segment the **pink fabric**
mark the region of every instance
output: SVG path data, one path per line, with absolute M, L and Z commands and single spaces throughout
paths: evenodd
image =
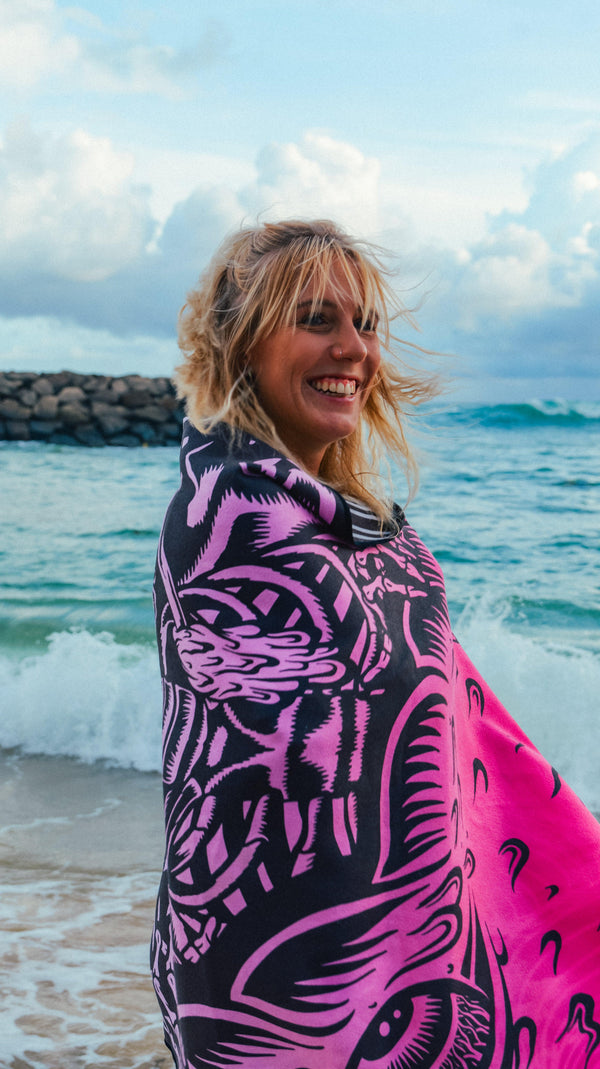
M 566 1069 L 600 1065 L 600 836 L 598 822 L 544 759 L 485 684 L 459 644 L 454 645 L 458 693 L 467 693 L 471 700 L 456 718 L 459 773 L 468 790 L 463 791 L 463 841 L 468 852 L 469 842 L 476 843 L 476 862 L 470 878 L 471 892 L 497 964 L 496 991 L 505 991 L 513 1028 L 517 1028 L 522 1065 L 527 1066 L 535 1048 L 534 1065 Z

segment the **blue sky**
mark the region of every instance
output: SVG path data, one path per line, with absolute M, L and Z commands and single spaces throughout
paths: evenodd
M 169 374 L 177 360 L 174 322 L 185 295 L 225 232 L 259 217 L 327 215 L 394 252 L 397 284 L 420 309 L 421 344 L 458 354 L 453 366 L 465 396 L 498 400 L 536 397 L 599 398 L 600 334 L 600 6 L 597 1 L 511 0 L 234 0 L 183 2 L 92 0 L 78 7 L 51 0 L 0 0 L 0 367 L 49 370 L 62 367 L 111 373 Z

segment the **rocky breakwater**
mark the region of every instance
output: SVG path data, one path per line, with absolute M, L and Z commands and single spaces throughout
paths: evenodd
M 57 373 L 39 374 L 31 372 L 0 372 L 0 440 L 35 440 L 64 445 L 105 446 L 173 445 L 179 442 L 183 417 L 183 405 L 177 400 L 172 382 L 166 377 L 152 378 L 135 375 L 116 377 L 62 371 Z

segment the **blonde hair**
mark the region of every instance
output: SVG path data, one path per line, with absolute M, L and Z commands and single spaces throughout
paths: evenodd
M 351 294 L 365 321 L 376 315 L 381 346 L 391 359 L 383 359 L 364 407 L 361 424 L 353 433 L 327 447 L 319 471 L 319 478 L 345 495 L 363 501 L 385 522 L 391 515 L 391 498 L 381 492 L 379 468 L 393 458 L 405 471 L 410 490 L 417 484 L 417 464 L 405 435 L 404 420 L 415 407 L 439 391 L 438 376 L 399 366 L 399 350 L 426 350 L 391 336 L 390 321 L 399 318 L 415 327 L 412 315 L 396 296 L 387 281 L 378 248 L 353 238 L 329 220 L 305 221 L 289 220 L 239 230 L 224 241 L 193 291 L 189 293 L 179 318 L 179 344 L 185 359 L 176 370 L 175 379 L 179 395 L 185 398 L 188 417 L 197 428 L 206 431 L 222 420 L 234 430 L 246 431 L 289 456 L 289 451 L 259 401 L 249 365 L 249 352 L 269 335 L 294 323 L 300 293 L 311 283 L 314 306 L 318 305 L 328 284 Z

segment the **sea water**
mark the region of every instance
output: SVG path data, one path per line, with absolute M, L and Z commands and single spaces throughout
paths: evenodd
M 0 1066 L 37 1069 L 44 1066 L 148 1069 L 170 1064 L 161 1047 L 159 1019 L 147 976 L 147 943 L 160 858 L 160 745 L 161 691 L 155 647 L 151 592 L 156 545 L 164 511 L 180 480 L 176 449 L 92 450 L 28 443 L 3 443 L 0 449 L 0 585 L 3 593 L 0 613 L 0 859 L 5 863 L 0 913 L 6 936 L 0 952 L 0 993 L 11 1024 L 0 1036 Z M 594 812 L 600 813 L 600 731 L 598 723 L 600 684 L 600 404 L 534 402 L 522 405 L 456 406 L 430 416 L 418 443 L 425 454 L 419 491 L 406 514 L 444 568 L 453 630 L 489 684 L 531 738 Z M 395 495 L 404 503 L 407 489 L 398 474 Z

